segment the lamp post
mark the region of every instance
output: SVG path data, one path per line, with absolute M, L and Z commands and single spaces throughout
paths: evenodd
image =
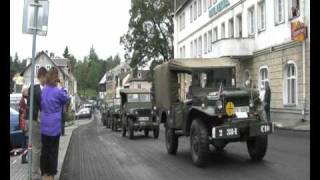
M 28 34 L 32 34 L 33 36 L 32 52 L 31 69 L 31 84 L 30 95 L 29 122 L 28 126 L 29 139 L 28 146 L 29 164 L 28 179 L 31 180 L 32 178 L 32 123 L 33 119 L 34 91 L 34 74 L 35 64 L 36 42 L 36 38 L 37 34 L 42 36 L 46 36 L 47 32 L 48 18 L 48 1 L 46 0 L 25 0 L 23 16 L 23 25 L 22 29 L 23 33 Z M 40 12 L 39 14 L 39 10 L 40 8 Z

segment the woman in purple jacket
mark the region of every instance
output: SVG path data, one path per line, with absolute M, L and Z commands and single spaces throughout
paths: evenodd
M 47 72 L 47 83 L 44 87 L 42 91 L 41 100 L 41 112 L 40 127 L 42 147 L 41 151 L 40 164 L 41 172 L 43 179 L 53 180 L 54 176 L 57 172 L 57 165 L 59 146 L 59 142 L 61 131 L 61 118 L 62 110 L 64 105 L 68 101 L 68 97 L 67 92 L 63 89 L 60 81 L 58 76 L 58 72 L 57 68 L 53 67 Z

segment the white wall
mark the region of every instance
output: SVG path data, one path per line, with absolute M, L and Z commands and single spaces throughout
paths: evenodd
M 221 37 L 221 26 L 222 22 L 225 22 L 226 35 L 227 37 L 229 29 L 228 26 L 228 22 L 230 18 L 234 18 L 234 26 L 236 22 L 235 16 L 242 12 L 242 37 L 248 37 L 247 11 L 253 4 L 255 8 L 255 39 L 254 43 L 255 47 L 255 51 L 270 47 L 271 46 L 280 44 L 291 41 L 291 37 L 290 22 L 289 17 L 288 4 L 289 0 L 284 0 L 285 7 L 284 16 L 285 21 L 283 24 L 275 25 L 274 14 L 274 0 L 265 0 L 266 10 L 266 30 L 259 33 L 257 31 L 257 15 L 258 3 L 261 0 L 246 0 L 242 2 L 239 0 L 229 0 L 230 5 L 216 15 L 209 18 L 209 9 L 204 13 L 202 9 L 202 15 L 197 17 L 197 19 L 190 24 L 190 5 L 194 5 L 192 0 L 182 11 L 175 15 L 174 20 L 174 46 L 175 58 L 180 58 L 180 47 L 185 46 L 186 51 L 185 54 L 186 57 L 190 57 L 190 42 L 202 35 L 202 52 L 204 49 L 203 46 L 203 37 L 204 33 L 217 26 L 218 28 L 218 39 L 222 38 Z M 184 10 L 186 15 L 185 20 L 185 27 L 181 32 L 177 25 L 178 23 L 179 15 L 183 13 Z M 309 0 L 306 0 L 306 11 L 307 19 L 309 19 L 309 12 L 310 6 Z M 202 53 L 202 57 L 212 57 L 212 53 L 207 53 L 205 56 L 203 52 Z M 217 0 L 216 6 L 221 0 Z M 300 0 L 300 10 L 301 8 L 301 2 L 303 1 Z M 296 19 L 301 19 L 301 16 Z M 236 31 L 236 28 L 233 29 Z M 310 23 L 309 26 L 310 31 Z

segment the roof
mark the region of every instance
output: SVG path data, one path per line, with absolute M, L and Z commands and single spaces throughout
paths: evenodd
M 61 67 L 62 66 L 68 66 L 69 60 L 65 58 L 52 58 L 52 60 L 56 65 L 57 66 Z
M 106 83 L 106 72 L 99 82 L 99 84 L 103 84 Z
M 131 94 L 136 93 L 150 93 L 150 90 L 144 89 L 134 89 L 128 88 L 130 89 L 122 89 L 121 88 L 120 93 L 130 94 L 133 93 Z
M 233 59 L 229 57 L 223 57 L 219 58 L 199 58 L 195 59 L 191 58 L 185 59 L 174 59 L 164 63 L 165 64 L 162 65 L 167 64 L 171 70 L 173 70 L 190 71 L 198 69 L 218 68 L 229 67 L 235 67 L 237 62 L 236 63 L 237 59 Z M 159 66 L 158 65 L 155 69 L 159 68 Z

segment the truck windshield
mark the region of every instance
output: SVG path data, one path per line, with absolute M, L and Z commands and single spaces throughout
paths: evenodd
M 150 94 L 128 94 L 128 102 L 150 102 Z
M 192 86 L 198 88 L 208 88 L 219 89 L 221 82 L 223 86 L 224 87 L 226 88 L 231 87 L 229 88 L 235 87 L 235 73 L 233 68 L 216 68 L 218 69 L 202 70 L 194 71 L 192 77 Z

